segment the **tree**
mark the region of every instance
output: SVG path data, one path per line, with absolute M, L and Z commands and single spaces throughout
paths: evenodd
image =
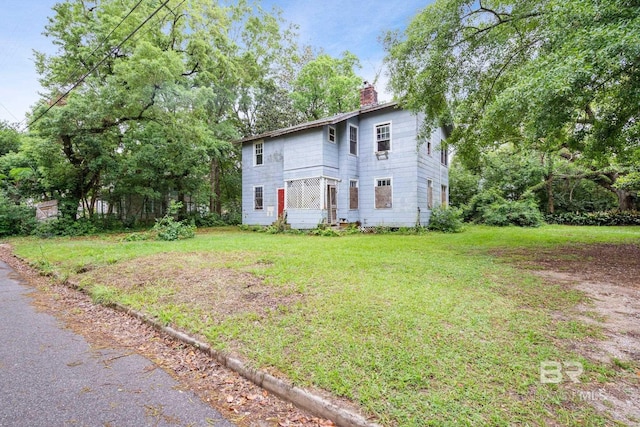
M 573 162 L 571 158 L 554 153 L 542 153 L 531 149 L 517 148 L 510 144 L 505 144 L 495 150 L 480 155 L 479 160 L 470 167 L 455 158 L 450 171 L 450 199 L 453 206 L 463 207 L 470 204 L 473 198 L 480 193 L 490 193 L 506 201 L 520 201 L 534 195 L 540 210 L 547 213 L 580 212 L 591 212 L 611 209 L 616 206 L 616 197 L 594 182 L 598 180 L 607 179 L 604 175 L 595 174 L 591 171 Z M 474 205 L 467 215 L 474 215 L 481 205 L 495 203 L 494 197 L 484 194 L 474 200 Z
M 356 56 L 347 51 L 343 53 L 342 58 L 333 58 L 326 54 L 320 54 L 313 60 L 305 64 L 300 71 L 294 83 L 292 96 L 295 108 L 302 113 L 306 120 L 315 120 L 338 113 L 355 110 L 359 107 L 359 93 L 358 89 L 363 80 L 355 74 L 354 68 L 359 67 L 359 62 Z
M 281 54 L 288 39 L 283 38 L 278 19 L 243 1 L 233 6 L 224 6 L 205 0 L 197 0 L 169 5 L 169 2 L 138 2 L 134 0 L 72 0 L 57 4 L 44 33 L 59 47 L 54 55 L 36 54 L 36 63 L 46 95 L 41 104 L 32 114 L 31 130 L 49 143 L 48 147 L 38 146 L 43 152 L 52 151 L 50 158 L 59 162 L 40 169 L 53 175 L 55 170 L 64 169 L 65 180 L 56 180 L 58 194 L 74 206 L 81 202 L 86 213 L 92 215 L 98 198 L 108 199 L 114 204 L 125 196 L 160 201 L 173 192 L 181 202 L 188 195 L 198 200 L 209 200 L 210 210 L 220 213 L 224 195 L 238 195 L 232 191 L 223 191 L 224 183 L 237 182 L 235 177 L 225 178 L 224 174 L 239 174 L 237 148 L 228 143 L 242 134 L 237 107 L 241 96 L 268 79 L 280 61 L 285 61 Z M 75 208 L 68 215 L 75 216 Z
M 462 159 L 473 163 L 481 153 L 507 142 L 549 153 L 568 151 L 573 158 L 594 173 L 608 178 L 597 182 L 617 192 L 620 209 L 630 209 L 633 194 L 614 188 L 615 181 L 626 167 L 637 159 L 640 148 L 640 35 L 640 0 L 612 0 L 605 2 L 594 0 L 437 0 L 413 19 L 403 36 L 397 33 L 387 34 L 386 41 L 392 88 L 406 107 L 426 113 L 429 127 L 445 122 L 456 125 L 448 142 L 455 146 Z
M 8 123 L 4 121 L 0 121 L 0 157 L 10 152 L 17 152 L 20 147 L 20 133 L 13 126 Z

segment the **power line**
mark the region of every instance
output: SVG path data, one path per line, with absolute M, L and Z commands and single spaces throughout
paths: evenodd
M 125 43 L 162 9 L 168 4 L 170 0 L 166 0 L 151 14 L 128 35 L 115 47 L 86 73 L 63 94 L 56 99 L 48 108 L 29 123 L 28 122 L 27 127 L 31 126 L 45 115 L 64 98 L 69 95 L 69 93 L 77 87 L 94 71 L 101 65 L 116 51 Z
M 104 37 L 102 41 L 96 47 L 87 57 L 87 59 L 93 55 L 108 39 L 120 26 L 135 10 L 139 7 L 143 0 L 139 0 L 137 4 L 128 12 L 126 16 L 124 16 L 120 22 L 110 31 L 108 35 Z

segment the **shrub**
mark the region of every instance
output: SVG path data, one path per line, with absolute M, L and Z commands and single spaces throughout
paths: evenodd
M 438 206 L 432 210 L 429 222 L 428 230 L 439 231 L 447 233 L 455 233 L 463 231 L 462 210 L 457 208 Z
M 0 195 L 0 237 L 15 235 L 25 235 L 30 234 L 37 224 L 35 217 L 35 209 L 22 205 L 18 205 L 3 195 Z
M 40 222 L 35 228 L 32 234 L 42 238 L 57 237 L 64 237 L 62 236 L 72 237 L 83 236 L 92 234 L 96 234 L 99 230 L 91 220 L 86 218 L 80 218 L 76 220 L 68 217 L 60 217 Z
M 500 203 L 494 203 L 488 206 L 484 207 L 482 215 L 482 220 L 486 225 L 503 226 L 514 225 L 524 227 L 536 227 L 541 226 L 544 220 L 543 216 L 538 208 L 534 198 L 530 196 L 523 200 L 513 201 L 504 201 Z
M 485 208 L 493 204 L 501 204 L 507 201 L 502 197 L 498 191 L 494 189 L 486 190 L 472 197 L 468 204 L 463 211 L 463 217 L 465 221 L 471 221 L 482 222 L 482 218 Z
M 636 211 L 616 211 L 588 212 L 582 212 L 572 213 L 572 212 L 557 214 L 548 214 L 545 218 L 548 223 L 556 224 L 573 225 L 611 226 L 640 225 L 640 212 Z
M 165 216 L 157 220 L 152 230 L 156 233 L 157 240 L 171 241 L 195 237 L 196 226 L 193 224 L 186 221 L 176 221 L 174 217 L 178 212 L 182 206 L 182 202 L 171 201 L 168 211 Z

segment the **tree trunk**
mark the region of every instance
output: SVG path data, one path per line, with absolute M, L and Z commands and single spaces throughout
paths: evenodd
M 213 158 L 212 157 L 210 165 L 210 180 L 211 194 L 210 198 L 209 209 L 210 213 L 222 214 L 221 200 L 222 190 L 221 192 L 220 173 L 220 168 L 217 159 Z
M 545 184 L 547 196 L 547 213 L 553 214 L 555 210 L 555 201 L 554 197 L 553 186 L 554 176 L 552 172 L 550 172 L 547 177 Z
M 634 209 L 634 194 L 625 190 L 619 189 L 613 186 L 618 178 L 620 173 L 616 172 L 610 172 L 604 175 L 609 178 L 609 181 L 599 180 L 598 179 L 597 183 L 608 190 L 612 192 L 617 195 L 618 201 L 618 210 L 622 211 L 626 211 Z
M 634 198 L 633 194 L 627 191 L 619 189 L 615 189 L 615 192 L 618 198 L 618 210 L 625 211 L 632 210 L 634 206 Z
M 541 162 L 544 167 L 545 156 L 548 160 L 547 173 L 544 178 L 545 178 L 545 187 L 547 198 L 547 214 L 553 214 L 555 210 L 555 202 L 553 188 L 554 178 L 555 180 L 554 171 L 554 163 L 552 155 L 548 153 L 543 153 L 541 158 Z

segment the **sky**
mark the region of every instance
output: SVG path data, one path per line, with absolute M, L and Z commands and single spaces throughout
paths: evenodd
M 337 58 L 347 49 L 359 58 L 362 66 L 357 72 L 365 80 L 372 81 L 377 73 L 381 74 L 376 84 L 380 101 L 390 100 L 391 96 L 386 90 L 386 74 L 383 68 L 384 49 L 378 38 L 388 30 L 403 30 L 414 16 L 433 0 L 404 0 L 400 1 L 374 0 L 262 0 L 261 5 L 268 11 L 275 7 L 280 9 L 285 20 L 298 26 L 299 42 L 321 50 Z M 52 7 L 60 0 L 0 0 L 0 97 L 0 121 L 19 123 L 24 129 L 25 113 L 38 101 L 40 88 L 34 62 L 33 50 L 54 53 L 55 49 L 50 40 L 41 35 L 52 13 Z

